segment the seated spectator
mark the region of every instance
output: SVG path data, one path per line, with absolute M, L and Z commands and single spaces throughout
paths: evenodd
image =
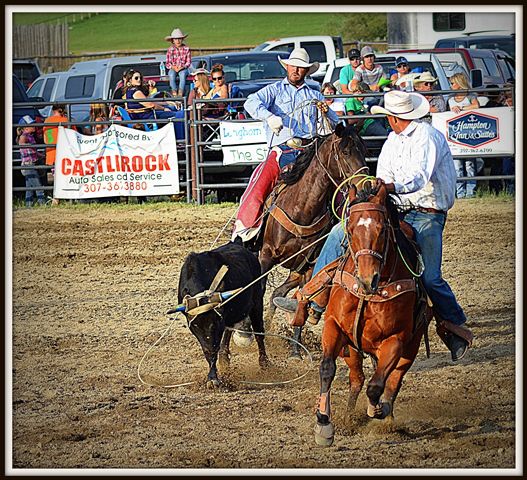
M 19 124 L 20 125 L 17 129 L 17 134 L 16 143 L 19 145 L 34 145 L 37 143 L 34 136 L 37 129 L 32 124 L 36 122 L 31 116 L 27 115 L 20 119 Z M 39 164 L 44 155 L 35 148 L 26 147 L 20 149 L 21 163 L 21 167 L 33 167 Z M 42 187 L 40 176 L 37 169 L 31 168 L 21 169 L 22 176 L 24 176 L 26 188 L 35 188 Z M 46 201 L 43 190 L 25 190 L 25 199 L 26 207 L 31 207 L 33 204 L 33 198 L 35 191 L 39 205 L 44 205 Z
M 366 46 L 361 49 L 362 64 L 357 67 L 354 73 L 354 76 L 351 82 L 351 89 L 352 93 L 358 93 L 359 84 L 364 83 L 368 85 L 370 91 L 376 92 L 380 91 L 380 87 L 379 82 L 382 78 L 386 78 L 382 65 L 378 64 L 375 64 L 375 55 L 373 50 L 370 46 Z M 364 104 L 369 108 L 373 105 L 378 105 L 381 101 L 382 97 L 372 97 L 365 99 Z
M 211 76 L 214 86 L 201 98 L 206 99 L 214 99 L 229 98 L 229 91 L 227 83 L 225 80 L 225 74 L 222 64 L 216 64 L 211 69 Z M 216 118 L 223 117 L 227 112 L 227 103 L 216 103 L 214 104 L 208 104 L 203 107 L 203 115 L 207 118 Z
M 476 109 L 480 107 L 477 96 L 471 93 L 463 92 L 452 94 L 448 101 L 449 110 L 457 114 L 463 111 Z M 463 160 L 454 158 L 454 163 L 458 177 L 473 177 L 477 175 L 478 168 L 477 165 L 484 162 L 480 159 Z M 470 198 L 474 197 L 477 184 L 475 180 L 457 182 L 456 192 L 457 198 Z M 452 90 L 467 90 L 471 88 L 467 76 L 463 73 L 456 73 L 449 78 Z
M 415 90 L 423 95 L 429 101 L 430 107 L 430 112 L 433 113 L 445 112 L 447 109 L 446 103 L 442 95 L 427 95 L 427 92 L 436 89 L 437 78 L 433 77 L 429 71 L 420 74 L 414 78 L 413 82 Z
M 193 78 L 194 88 L 190 91 L 188 99 L 188 104 L 191 105 L 194 100 L 204 98 L 209 92 L 211 88 L 209 77 L 209 72 L 204 68 L 200 68 L 195 70 L 193 74 Z M 202 106 L 204 104 L 198 104 L 198 107 Z
M 389 132 L 384 125 L 383 120 L 376 118 L 361 118 L 359 119 L 348 119 L 349 123 L 355 126 L 360 136 L 387 136 Z M 363 115 L 368 113 L 368 112 L 363 103 L 363 97 L 353 97 L 346 100 L 345 106 L 347 115 Z M 356 90 L 357 93 L 364 93 L 369 91 L 369 86 L 364 83 L 360 83 Z
M 128 69 L 123 72 L 121 80 L 118 81 L 115 87 L 113 92 L 112 99 L 120 99 L 118 100 L 124 99 L 124 87 L 126 83 L 126 79 L 127 75 L 130 71 L 133 71 L 133 69 Z
M 90 111 L 89 122 L 101 122 L 108 121 L 110 117 L 108 108 L 105 103 L 96 103 L 90 105 Z M 86 134 L 100 134 L 107 130 L 109 126 L 108 124 L 100 124 L 98 125 L 91 125 L 86 128 Z
M 392 83 L 394 83 L 399 79 L 404 76 L 410 73 L 411 69 L 408 62 L 406 58 L 401 56 L 396 59 L 395 65 L 396 71 L 395 73 L 391 75 L 390 79 Z
M 349 88 L 350 83 L 354 76 L 355 71 L 361 62 L 361 58 L 360 51 L 355 48 L 348 51 L 348 58 L 350 63 L 342 68 L 339 75 L 340 89 L 343 94 L 352 94 L 352 92 Z
M 129 70 L 126 75 L 126 80 L 124 92 L 124 98 L 128 100 L 136 100 L 125 103 L 125 109 L 129 112 L 131 120 L 156 119 L 167 119 L 176 117 L 177 107 L 171 102 L 152 102 L 148 101 L 149 86 L 143 82 L 143 77 L 140 71 L 134 70 Z

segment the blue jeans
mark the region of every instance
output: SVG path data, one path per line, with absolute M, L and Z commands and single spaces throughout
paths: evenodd
M 168 73 L 170 88 L 173 92 L 178 90 L 177 83 L 177 79 L 179 79 L 179 90 L 184 92 L 186 83 L 186 78 L 188 74 L 188 69 L 184 69 L 177 72 L 171 68 Z
M 417 242 L 420 248 L 425 269 L 422 276 L 423 283 L 428 294 L 434 305 L 434 309 L 441 318 L 457 325 L 461 325 L 466 322 L 466 317 L 462 309 L 457 302 L 455 296 L 447 282 L 442 277 L 441 271 L 442 253 L 442 235 L 446 220 L 446 214 L 423 213 L 412 210 L 405 215 L 404 220 L 410 224 L 415 232 Z M 347 247 L 347 240 L 341 223 L 338 223 L 331 231 L 323 246 L 314 268 L 313 276 L 325 266 L 344 254 Z
M 37 170 L 33 169 L 24 170 L 21 171 L 25 179 L 25 184 L 26 188 L 37 187 L 42 187 L 39 175 Z M 34 195 L 36 191 L 36 195 L 39 204 L 45 204 L 44 190 L 26 190 L 25 195 L 25 201 L 27 206 L 31 206 Z
M 454 159 L 454 164 L 456 171 L 457 177 L 472 177 L 476 176 L 477 171 L 476 160 L 466 160 Z M 469 180 L 467 181 L 458 181 L 456 184 L 456 194 L 457 198 L 469 198 L 475 196 L 476 180 Z

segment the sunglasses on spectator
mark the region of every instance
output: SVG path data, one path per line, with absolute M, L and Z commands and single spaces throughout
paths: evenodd
M 212 80 L 215 81 L 220 80 L 224 78 L 223 76 L 218 76 L 220 77 L 212 77 Z
M 355 61 L 360 60 L 360 57 L 352 57 L 351 56 L 350 61 Z
M 141 79 L 141 76 L 139 75 L 135 75 L 131 78 L 134 79 Z
M 427 86 L 431 86 L 429 87 L 433 86 L 433 82 L 423 82 L 423 85 Z
M 407 63 L 403 63 L 398 65 L 397 64 L 397 68 L 406 67 L 409 65 Z

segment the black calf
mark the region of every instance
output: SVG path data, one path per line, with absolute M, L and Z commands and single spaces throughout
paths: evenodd
M 249 318 L 254 332 L 263 333 L 264 329 L 263 316 L 263 297 L 262 282 L 256 282 L 223 306 L 195 316 L 185 313 L 190 330 L 198 339 L 210 368 L 207 379 L 215 386 L 219 384 L 216 363 L 219 356 L 228 363 L 229 355 L 229 343 L 233 332 L 224 327 L 236 327 L 241 322 L 249 323 L 245 319 Z M 191 253 L 185 261 L 180 274 L 178 292 L 178 301 L 181 305 L 186 295 L 194 296 L 209 289 L 217 273 L 224 264 L 229 268 L 216 290 L 221 293 L 246 286 L 261 275 L 260 265 L 255 255 L 238 243 L 230 242 L 213 250 L 200 253 Z M 255 335 L 258 344 L 260 365 L 264 366 L 267 361 L 263 335 Z

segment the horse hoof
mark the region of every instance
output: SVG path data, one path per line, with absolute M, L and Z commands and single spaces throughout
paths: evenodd
M 391 415 L 392 411 L 390 403 L 386 402 L 381 402 L 375 406 L 368 405 L 367 409 L 367 413 L 368 417 L 378 419 L 383 419 Z
M 220 379 L 210 379 L 212 380 L 208 380 L 206 386 L 210 389 L 215 389 L 219 388 L 221 383 L 219 380 Z
M 291 352 L 288 359 L 298 361 L 302 361 L 302 357 L 300 353 L 298 352 Z
M 315 441 L 317 445 L 325 447 L 329 447 L 333 444 L 334 438 L 334 427 L 331 422 L 326 425 L 322 425 L 317 422 L 314 428 L 315 437 Z

